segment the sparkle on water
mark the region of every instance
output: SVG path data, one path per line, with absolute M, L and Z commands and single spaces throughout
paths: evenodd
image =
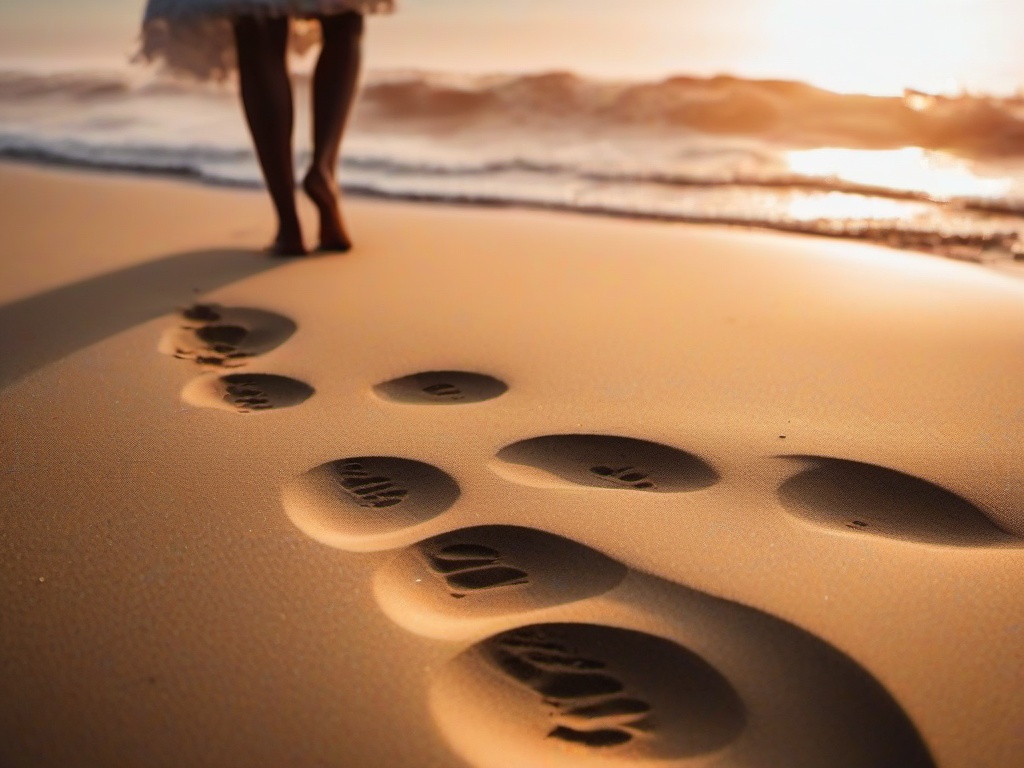
M 840 192 L 826 192 L 795 197 L 786 204 L 786 213 L 788 217 L 797 221 L 810 222 L 825 220 L 859 220 L 879 222 L 893 222 L 922 215 L 927 210 L 923 204 L 906 201 L 856 195 Z
M 1012 183 L 1008 178 L 983 178 L 973 174 L 961 160 L 946 154 L 932 152 L 916 147 L 906 147 L 893 150 L 867 150 L 836 148 L 824 148 L 786 152 L 786 162 L 794 173 L 804 176 L 832 178 L 849 183 L 925 194 L 936 199 L 959 197 L 988 198 L 996 199 L 1004 196 L 1010 191 Z

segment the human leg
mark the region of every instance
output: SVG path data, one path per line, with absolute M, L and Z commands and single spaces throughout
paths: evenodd
M 290 21 L 286 17 L 266 19 L 243 17 L 234 22 L 237 48 L 242 102 L 260 165 L 278 217 L 278 233 L 270 250 L 279 255 L 301 255 L 305 253 L 295 199 L 295 178 L 292 144 L 294 117 L 291 85 L 287 69 L 286 56 Z
M 361 43 L 363 28 L 363 16 L 349 12 L 322 17 L 323 45 L 313 78 L 313 151 L 310 168 L 303 181 L 304 189 L 319 211 L 320 217 L 320 246 L 322 250 L 347 251 L 352 246 L 341 219 L 336 172 L 341 142 L 356 90 L 361 60 Z

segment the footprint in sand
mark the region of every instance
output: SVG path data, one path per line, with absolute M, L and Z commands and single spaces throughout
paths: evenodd
M 678 626 L 671 632 L 688 638 L 686 644 L 637 629 L 590 623 L 536 624 L 496 633 L 469 647 L 437 671 L 431 691 L 431 705 L 441 731 L 459 754 L 477 768 L 503 768 L 508 765 L 550 765 L 565 768 L 657 765 L 694 760 L 708 764 L 728 749 L 723 765 L 786 765 L 795 768 L 877 768 L 883 764 L 909 768 L 935 768 L 912 723 L 888 693 L 849 657 L 800 629 L 762 613 L 639 574 L 635 597 L 677 598 L 678 606 L 657 611 L 653 624 Z
M 799 768 L 874 768 L 881 764 L 935 768 L 913 725 L 885 689 L 846 655 L 805 631 L 758 611 L 635 571 L 577 541 L 529 528 L 501 524 L 461 529 L 405 546 L 415 529 L 447 512 L 461 495 L 458 483 L 441 469 L 417 460 L 384 456 L 342 458 L 314 468 L 285 486 L 282 502 L 293 523 L 316 540 L 350 551 L 379 551 L 406 546 L 374 576 L 374 592 L 383 611 L 399 625 L 419 635 L 471 643 L 434 674 L 430 707 L 442 732 L 455 751 L 477 768 L 551 764 L 564 768 L 653 765 L 682 760 L 711 761 L 726 749 L 738 765 L 783 764 Z M 713 466 L 693 454 L 659 443 L 611 435 L 541 436 L 502 448 L 491 467 L 513 481 L 539 487 L 566 486 L 634 492 L 677 493 L 707 488 L 720 480 Z M 897 492 L 913 490 L 924 506 L 939 500 L 958 534 L 989 530 L 946 492 L 890 471 L 815 458 L 811 468 L 786 481 L 778 493 L 793 513 L 863 530 L 888 518 L 861 512 L 865 502 L 878 502 L 898 475 Z M 465 390 L 449 381 L 418 382 L 413 398 L 459 398 Z M 587 623 L 540 623 L 558 614 L 587 616 Z M 907 522 L 889 508 L 889 536 Z M 857 516 L 836 500 L 854 494 Z M 246 406 L 260 406 L 259 395 L 243 389 Z M 582 615 L 577 604 L 590 598 L 596 600 Z
M 697 456 L 669 446 L 644 440 L 610 435 L 567 434 L 536 437 L 510 445 L 499 451 L 491 468 L 512 481 L 535 486 L 579 486 L 653 493 L 676 493 L 700 490 L 718 482 L 718 474 L 707 462 Z
M 182 392 L 182 400 L 198 407 L 214 408 L 240 414 L 260 413 L 295 406 L 304 402 L 315 393 L 314 389 L 305 383 L 287 377 L 269 374 L 246 373 L 242 374 L 231 374 L 219 377 L 202 377 L 188 384 Z
M 652 765 L 681 760 L 707 760 L 728 749 L 738 764 L 784 764 L 802 768 L 873 768 L 888 761 L 904 768 L 935 768 L 913 725 L 887 691 L 849 657 L 810 634 L 770 615 L 635 571 L 575 541 L 529 528 L 494 525 L 452 531 L 403 550 L 376 573 L 373 590 L 383 611 L 400 626 L 425 637 L 476 642 L 437 672 L 431 691 L 432 710 L 446 739 L 463 758 L 478 768 L 549 764 L 565 768 Z M 576 479 L 585 471 L 627 486 L 653 482 L 638 462 L 591 463 L 574 456 L 571 471 Z M 550 619 L 555 612 L 586 617 L 587 623 L 532 624 L 538 614 Z M 633 628 L 595 623 L 602 615 L 619 616 L 624 608 Z M 680 482 L 662 467 L 678 468 L 675 454 L 645 464 Z M 710 476 L 686 454 L 685 466 L 705 482 Z M 599 600 L 586 609 L 576 604 L 591 598 Z
M 481 622 L 496 617 L 517 617 L 524 621 L 541 609 L 564 605 L 604 594 L 617 586 L 628 573 L 625 566 L 599 552 L 567 538 L 526 527 L 497 525 L 460 529 L 427 540 L 403 550 L 375 575 L 374 588 L 380 607 L 395 622 L 413 633 L 436 637 L 472 637 Z
M 374 392 L 383 399 L 398 403 L 421 405 L 438 405 L 469 404 L 487 401 L 502 396 L 508 389 L 507 385 L 496 378 L 482 374 L 459 371 L 437 371 L 413 374 L 379 384 L 374 387 Z
M 244 365 L 250 358 L 265 354 L 278 347 L 290 338 L 296 330 L 296 324 L 286 317 L 259 309 L 220 306 L 213 304 L 198 304 L 180 311 L 178 324 L 165 332 L 160 341 L 159 350 L 165 354 L 192 361 L 209 368 L 232 368 Z
M 945 489 L 924 480 L 884 467 L 827 457 L 800 456 L 787 458 L 798 460 L 809 466 L 782 484 L 778 492 L 783 508 L 796 517 L 826 529 L 885 537 L 916 543 L 952 546 L 994 547 L 1024 545 L 1024 540 L 1002 528 L 976 505 Z
M 314 539 L 335 547 L 352 551 L 367 551 L 391 548 L 407 529 L 431 520 L 449 509 L 461 494 L 458 484 L 442 470 L 422 462 L 396 457 L 373 456 L 338 459 L 314 468 L 290 482 L 283 490 L 282 499 L 285 510 L 294 524 Z
M 692 652 L 663 638 L 632 630 L 592 624 L 544 624 L 519 628 L 490 637 L 456 657 L 439 674 L 431 694 L 441 729 L 471 763 L 489 768 L 500 764 L 582 766 L 615 764 L 630 765 L 706 755 L 721 750 L 737 740 L 746 728 L 746 710 L 735 689 L 718 671 Z

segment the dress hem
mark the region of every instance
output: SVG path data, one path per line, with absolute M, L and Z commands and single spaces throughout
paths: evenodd
M 285 0 L 257 2 L 241 0 L 215 0 L 205 3 L 194 0 L 151 0 L 145 14 L 139 47 L 132 61 L 159 65 L 167 73 L 201 81 L 225 81 L 232 77 L 237 68 L 232 20 L 243 17 L 272 18 L 290 17 L 296 21 L 291 26 L 289 51 L 300 56 L 320 42 L 320 26 L 308 20 L 321 16 L 352 12 L 363 14 L 382 14 L 394 11 L 394 0 Z

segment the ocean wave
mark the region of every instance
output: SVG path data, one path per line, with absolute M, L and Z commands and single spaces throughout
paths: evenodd
M 974 155 L 1024 154 L 1024 107 L 1020 99 L 966 95 L 951 97 L 912 92 L 896 97 L 839 94 L 796 81 L 752 80 L 729 76 L 702 78 L 678 76 L 654 82 L 615 83 L 590 80 L 567 72 L 509 77 L 447 77 L 416 73 L 372 81 L 363 91 L 362 102 L 370 118 L 391 124 L 436 124 L 461 130 L 507 125 L 535 129 L 583 128 L 616 132 L 689 130 L 706 134 L 751 136 L 790 146 L 829 146 L 878 149 L 915 146 Z
M 509 76 L 449 75 L 410 71 L 370 74 L 361 93 L 359 119 L 365 125 L 383 125 L 394 130 L 461 132 L 508 130 L 543 133 L 573 131 L 602 132 L 612 136 L 687 131 L 716 136 L 745 136 L 793 147 L 840 147 L 877 149 L 913 146 L 975 156 L 1024 156 L 1024 99 L 978 95 L 942 96 L 910 91 L 899 97 L 840 94 L 797 81 L 754 80 L 725 75 L 707 78 L 680 76 L 649 82 L 610 82 L 562 72 Z M 139 95 L 172 97 L 201 94 L 233 95 L 229 87 L 160 79 L 142 71 L 106 72 L 43 72 L 0 70 L 0 105 L 59 99 L 87 102 L 121 101 Z M 300 88 L 307 86 L 308 76 L 295 77 Z

